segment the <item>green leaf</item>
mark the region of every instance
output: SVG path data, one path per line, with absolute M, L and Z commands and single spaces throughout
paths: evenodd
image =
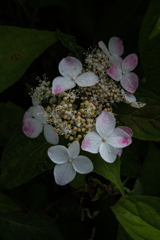
M 2 158 L 1 163 L 1 175 L 0 184 L 1 188 L 10 189 L 14 187 L 18 186 L 26 182 L 30 179 L 45 171 L 53 169 L 54 165 L 52 161 L 48 158 L 47 154 L 47 150 L 51 145 L 45 141 L 44 136 L 43 138 L 43 133 L 38 137 L 34 139 L 29 138 L 25 136 L 20 127 L 15 133 L 5 148 Z
M 80 155 L 84 155 L 88 157 L 93 163 L 94 168 L 93 171 L 94 172 L 100 175 L 109 180 L 113 183 L 115 184 L 122 194 L 123 195 L 125 195 L 125 191 L 124 190 L 123 185 L 120 178 L 120 165 L 121 163 L 118 157 L 114 163 L 108 163 L 103 160 L 99 154 L 92 154 L 81 150 L 82 154 Z
M 143 194 L 148 195 L 160 197 L 160 191 L 159 184 L 158 184 L 160 181 L 160 158 L 159 160 L 160 154 L 160 150 L 155 147 L 153 143 L 150 143 L 146 158 L 142 168 L 140 180 L 142 184 L 143 188 Z
M 131 238 L 129 234 L 125 231 L 123 227 L 119 224 L 118 229 L 118 231 L 117 240 L 133 240 L 133 238 Z
M 0 212 L 6 213 L 18 211 L 20 210 L 19 206 L 12 201 L 9 197 L 4 195 L 1 193 L 0 194 Z
M 143 191 L 143 189 L 141 181 L 137 179 L 135 183 L 134 187 L 132 191 L 130 191 L 129 195 L 142 195 Z
M 50 46 L 58 40 L 55 32 L 44 31 L 40 31 L 35 29 L 26 29 L 18 27 L 8 26 L 0 26 L 0 33 L 1 37 L 0 42 L 0 69 L 1 67 L 0 80 L 1 83 L 0 88 L 0 92 L 4 91 L 7 88 L 12 85 L 22 76 L 33 61 L 36 58 Z
M 25 111 L 18 106 L 12 103 L 8 102 L 9 103 L 0 103 L 0 110 L 1 114 L 0 117 L 0 144 L 1 146 L 5 146 L 9 140 L 13 133 L 16 129 L 17 127 L 21 125 L 23 116 Z
M 138 101 L 146 103 L 146 106 L 142 108 L 138 109 L 132 107 L 128 105 L 123 103 L 118 105 L 117 112 L 116 110 L 117 116 L 117 120 L 119 120 L 119 125 L 124 126 L 130 127 L 133 131 L 133 137 L 143 140 L 158 141 L 160 140 L 160 97 L 159 97 L 155 94 L 146 90 L 138 90 L 136 96 Z
M 119 201 L 112 207 L 111 208 L 114 213 L 115 214 L 117 219 L 130 236 L 134 239 L 139 240 L 159 240 L 160 238 L 160 199 L 148 196 L 127 196 L 126 199 L 122 196 Z
M 159 69 L 160 63 L 160 50 L 159 52 L 160 46 L 160 35 L 159 33 L 156 37 L 149 40 L 150 35 L 156 24 L 159 17 L 160 11 L 160 1 L 154 0 L 152 0 L 150 4 L 146 14 L 140 31 L 139 40 L 139 49 L 141 60 L 142 65 L 147 84 L 154 90 L 158 92 L 159 92 L 160 86 L 160 73 Z
M 160 15 L 159 17 L 155 27 L 154 28 L 149 37 L 149 39 L 151 39 L 160 33 Z
M 63 239 L 58 229 L 55 225 L 51 218 L 50 219 L 47 215 L 39 214 L 32 214 L 20 213 L 2 214 L 1 212 L 0 217 L 0 236 L 1 236 L 3 240 L 21 240 L 25 238 L 27 240 L 57 240 L 63 240 Z
M 72 56 L 76 57 L 80 60 L 83 60 L 85 57 L 84 52 L 85 52 L 87 51 L 83 48 L 77 45 L 76 40 L 76 38 L 74 36 L 60 32 L 61 31 L 57 30 L 57 35 L 59 38 L 62 44 L 71 51 Z
M 76 177 L 70 182 L 70 184 L 73 188 L 77 188 L 76 189 L 81 187 L 84 186 L 85 182 L 85 176 L 87 175 L 83 174 L 76 173 Z

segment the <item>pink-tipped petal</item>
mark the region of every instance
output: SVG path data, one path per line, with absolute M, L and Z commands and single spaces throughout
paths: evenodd
M 119 128 L 126 132 L 131 138 L 133 134 L 133 133 L 132 129 L 128 127 L 124 126 L 119 126 L 116 128 Z
M 108 50 L 106 46 L 103 41 L 99 41 L 98 44 L 101 49 L 102 49 L 105 54 L 109 56 L 110 55 Z
M 78 141 L 76 141 L 72 142 L 72 143 L 68 148 L 68 154 L 70 157 L 70 158 L 74 159 L 75 158 L 79 155 L 80 151 L 80 145 Z
M 114 116 L 113 117 L 112 113 L 104 111 L 104 112 L 101 113 L 98 117 L 96 121 L 96 130 L 102 138 L 105 137 L 107 138 L 110 134 L 114 131 L 115 125 L 116 124 Z
M 108 75 L 112 78 L 117 81 L 121 80 L 122 76 L 122 74 L 121 63 L 119 62 L 117 62 L 109 68 L 107 72 Z
M 67 184 L 73 180 L 75 178 L 76 172 L 73 167 L 72 164 L 73 163 L 67 162 L 66 163 L 57 165 L 54 167 L 54 171 L 53 171 L 55 179 L 55 181 L 58 185 L 62 186 Z
M 87 72 L 85 73 L 84 73 L 77 77 L 76 82 L 79 86 L 84 87 L 92 86 L 96 84 L 97 82 L 98 84 L 98 76 L 96 75 L 92 72 Z
M 117 127 L 107 139 L 107 143 L 112 146 L 116 148 L 123 148 L 131 144 L 132 142 L 132 140 L 130 136 L 123 130 Z
M 68 161 L 70 158 L 69 154 L 68 156 L 68 152 L 67 148 L 61 145 L 57 145 L 57 146 L 50 147 L 47 152 L 49 157 L 54 163 L 58 164 L 62 164 L 68 162 Z
M 131 72 L 127 72 L 129 73 L 125 73 L 120 81 L 123 88 L 129 92 L 132 93 L 134 93 L 138 87 L 138 77 L 135 73 Z
M 126 72 L 131 71 L 135 69 L 138 63 L 138 58 L 136 54 L 132 54 L 128 55 L 123 61 L 122 64 L 122 68 L 124 72 Z
M 72 88 L 76 86 L 75 81 L 74 81 L 69 78 L 61 77 L 57 77 L 53 80 L 52 85 L 52 92 L 54 95 L 62 92 Z
M 110 53 L 120 56 L 123 54 L 124 50 L 124 48 L 123 43 L 121 39 L 117 37 L 112 37 L 109 41 L 108 48 Z
M 27 118 L 31 118 L 33 115 L 33 109 L 34 107 L 33 106 L 29 108 L 25 113 L 23 117 L 23 123 Z
M 77 158 L 73 160 L 72 164 L 74 169 L 75 169 L 75 171 L 81 174 L 86 174 L 92 171 L 93 171 L 93 165 L 89 158 L 85 156 L 78 156 Z
M 59 72 L 60 72 L 62 76 L 69 78 L 75 77 L 75 78 L 81 73 L 82 69 L 82 63 L 77 59 L 73 57 L 67 57 L 65 58 L 64 58 L 60 61 L 59 66 Z
M 31 118 L 27 118 L 24 123 L 22 129 L 24 133 L 27 137 L 34 138 L 38 137 L 38 135 L 42 132 L 42 128 L 43 129 L 41 124 L 37 119 Z
M 47 142 L 54 145 L 57 144 L 58 144 L 59 140 L 59 138 L 58 134 L 54 131 L 52 126 L 48 124 L 45 124 L 44 127 L 44 136 Z
M 34 106 L 33 113 L 33 117 L 41 123 L 44 124 L 48 123 L 47 122 L 48 117 L 46 112 L 42 106 L 38 105 L 35 107 Z
M 102 138 L 97 134 L 99 133 L 94 132 L 91 132 L 87 133 L 87 134 L 82 142 L 81 148 L 83 148 L 81 149 L 92 153 L 98 153 L 99 149 L 100 146 L 102 142 Z
M 121 157 L 123 149 L 121 148 L 115 148 L 116 150 L 117 155 L 120 157 Z
M 109 163 L 113 163 L 116 159 L 117 153 L 116 155 L 116 150 L 112 145 L 111 147 L 108 143 L 107 145 L 107 142 L 103 142 L 100 147 L 100 151 L 99 151 L 101 156 L 105 161 Z
M 129 104 L 131 105 L 131 106 L 135 108 L 141 108 L 145 106 L 146 104 L 147 103 L 137 102 L 133 102 Z

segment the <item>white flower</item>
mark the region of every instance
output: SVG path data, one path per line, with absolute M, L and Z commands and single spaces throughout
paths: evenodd
M 117 62 L 110 67 L 107 72 L 108 75 L 112 78 L 117 81 L 120 81 L 121 84 L 124 89 L 131 93 L 134 93 L 136 90 L 138 86 L 138 76 L 134 73 L 130 71 L 134 70 L 137 65 L 138 61 L 137 55 L 135 54 L 130 54 L 121 62 Z
M 55 163 L 57 164 L 54 169 L 54 173 L 55 181 L 58 185 L 64 185 L 70 182 L 75 178 L 76 172 L 80 173 L 81 174 L 86 174 L 92 171 L 93 169 L 93 165 L 89 158 L 88 158 L 84 156 L 78 156 L 80 152 L 80 146 L 78 141 L 74 141 L 69 147 L 68 149 L 65 147 L 60 145 L 51 147 L 48 150 L 48 155 L 51 160 Z
M 115 123 L 116 125 L 115 119 L 112 114 L 113 113 L 107 112 L 102 112 L 104 113 L 100 114 L 96 121 L 96 133 L 95 131 L 87 133 L 82 143 L 82 144 L 81 148 L 86 151 L 93 153 L 97 153 L 99 152 L 102 158 L 107 162 L 111 163 L 115 161 L 116 160 L 117 152 L 118 150 L 115 149 L 119 148 L 123 148 L 131 144 L 132 140 L 130 136 L 125 131 L 120 128 L 119 127 L 115 128 Z
M 51 144 L 56 144 L 59 142 L 59 138 L 58 134 L 54 131 L 52 126 L 48 124 L 47 123 L 47 115 L 43 107 L 39 105 L 35 106 L 37 107 L 31 107 L 34 109 L 28 108 L 32 110 L 29 112 L 34 118 L 28 116 L 28 117 L 24 119 L 24 123 L 22 129 L 24 133 L 27 137 L 34 138 L 36 138 L 42 131 L 44 126 L 44 136 L 47 142 L 48 142 Z
M 33 106 L 30 107 L 25 113 L 23 119 L 23 123 L 27 118 L 31 118 L 33 115 L 33 110 L 38 104 L 34 98 L 34 95 L 32 98 L 32 102 Z
M 77 59 L 73 57 L 66 57 L 61 60 L 59 64 L 59 70 L 60 74 L 64 77 L 57 77 L 53 80 L 52 85 L 52 92 L 53 94 L 57 94 L 67 90 L 75 87 L 76 85 L 76 84 L 82 87 L 86 87 L 96 85 L 94 84 L 98 83 L 98 77 L 92 72 L 87 72 L 80 74 L 82 70 L 82 66 L 81 62 Z
M 121 57 L 119 57 L 123 54 L 124 50 L 123 44 L 120 38 L 116 37 L 112 37 L 109 41 L 108 46 L 108 50 L 107 48 L 103 41 L 98 42 L 99 47 L 105 52 L 108 57 L 110 61 L 112 64 L 116 62 L 122 61 Z
M 145 106 L 146 104 L 147 103 L 137 102 L 136 101 L 136 97 L 132 94 L 126 92 L 122 89 L 121 88 L 121 92 L 125 99 L 126 103 L 130 104 L 132 107 L 137 108 L 141 108 Z

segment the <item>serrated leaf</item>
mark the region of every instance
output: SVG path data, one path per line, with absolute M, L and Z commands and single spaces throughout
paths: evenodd
M 119 201 L 112 207 L 111 208 L 115 215 L 118 220 L 123 227 L 132 238 L 138 240 L 159 240 L 160 238 L 160 199 L 148 196 L 127 196 L 126 199 L 122 196 Z
M 151 39 L 156 36 L 156 35 L 160 33 L 160 15 L 159 17 L 155 27 L 154 28 L 149 37 L 149 39 Z
M 100 156 L 99 154 L 92 154 L 84 151 L 83 150 L 81 155 L 84 155 L 88 157 L 93 163 L 94 168 L 93 171 L 94 172 L 100 175 L 109 180 L 116 185 L 119 190 L 122 194 L 123 195 L 125 195 L 125 191 L 124 190 L 123 185 L 120 178 L 120 165 L 121 163 L 118 157 L 114 163 L 108 163 L 103 160 Z
M 12 103 L 8 102 L 9 103 L 0 103 L 0 110 L 1 114 L 0 115 L 0 144 L 1 146 L 5 146 L 9 140 L 13 133 L 16 129 L 17 127 L 21 125 L 22 119 L 24 112 L 24 110 L 18 106 Z
M 45 141 L 44 136 L 43 138 L 43 133 L 38 137 L 34 139 L 29 138 L 24 135 L 20 127 L 15 133 L 5 148 L 2 158 L 1 163 L 1 173 L 0 184 L 1 188 L 10 189 L 14 187 L 18 186 L 26 182 L 30 179 L 45 171 L 53 169 L 54 165 L 52 161 L 48 158 L 47 154 L 47 150 L 51 145 Z
M 20 210 L 20 207 L 15 203 L 7 196 L 1 193 L 0 194 L 0 212 L 6 213 L 18 211 Z
M 143 188 L 143 194 L 148 195 L 160 197 L 160 191 L 159 184 L 158 184 L 160 181 L 160 150 L 155 147 L 153 143 L 150 143 L 149 146 L 146 159 L 145 160 L 142 168 L 140 180 L 142 184 Z
M 160 11 L 160 1 L 154 0 L 152 0 L 145 16 L 143 22 L 140 32 L 139 39 L 139 50 L 143 69 L 145 78 L 146 78 L 146 82 L 150 87 L 151 88 L 158 92 L 159 92 L 160 86 L 160 73 L 159 69 L 160 63 L 160 50 L 159 52 L 160 46 L 160 34 L 158 34 L 155 38 L 149 39 L 150 35 L 156 24 L 159 17 Z
M 134 239 L 130 237 L 130 236 L 120 224 L 119 223 L 118 229 L 117 240 L 132 240 Z
M 130 127 L 133 131 L 133 137 L 143 140 L 158 141 L 160 140 L 160 97 L 159 97 L 155 94 L 146 90 L 139 90 L 136 95 L 138 99 L 138 101 L 147 103 L 146 104 L 146 106 L 142 108 L 138 109 L 132 107 L 128 105 L 123 103 L 119 105 L 116 112 L 117 114 L 117 120 L 119 120 L 119 125 L 124 126 Z
M 55 225 L 51 218 L 50 219 L 47 215 L 41 214 L 34 214 L 18 213 L 4 214 L 0 213 L 0 236 L 1 236 L 3 240 L 21 240 L 25 238 L 27 240 L 57 240 L 63 240 L 63 239 L 58 229 Z
M 0 88 L 0 92 L 4 91 L 7 88 L 12 85 L 22 76 L 33 61 L 36 58 L 50 46 L 58 40 L 55 32 L 44 31 L 40 31 L 35 29 L 26 29 L 18 27 L 10 26 L 0 26 L 0 36 L 1 34 L 0 43 L 0 69 L 1 67 L 0 80 L 1 83 Z

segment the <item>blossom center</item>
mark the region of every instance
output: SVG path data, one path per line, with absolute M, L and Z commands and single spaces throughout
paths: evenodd
M 76 79 L 76 77 L 72 77 L 72 80 L 75 81 Z
M 125 73 L 125 71 L 122 71 L 122 75 L 126 74 Z
M 73 160 L 71 157 L 68 161 L 71 163 Z
M 106 137 L 103 137 L 102 140 L 103 141 L 105 142 L 107 139 Z
M 110 52 L 110 56 L 111 55 L 114 53 Z

